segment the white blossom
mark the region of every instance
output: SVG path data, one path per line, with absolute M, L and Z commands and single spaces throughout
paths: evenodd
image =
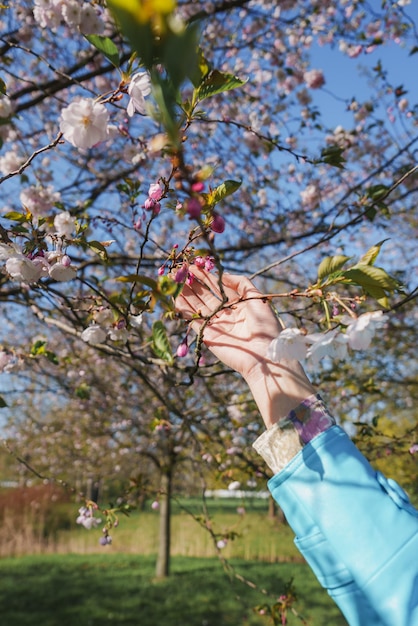
M 5 175 L 18 170 L 24 161 L 24 159 L 15 152 L 11 151 L 7 151 L 0 159 L 0 172 Z
M 10 117 L 13 111 L 13 108 L 11 100 L 7 96 L 3 95 L 0 94 L 0 117 L 1 119 L 5 119 Z
M 106 340 L 107 334 L 99 325 L 93 324 L 85 329 L 81 334 L 81 339 L 87 343 L 91 345 L 97 345 L 102 343 Z
M 52 209 L 55 203 L 60 201 L 61 197 L 59 192 L 54 191 L 53 186 L 48 186 L 44 187 L 39 185 L 33 185 L 21 191 L 20 200 L 23 206 L 31 212 L 35 216 L 45 215 L 47 213 Z
M 72 236 L 75 226 L 75 218 L 67 211 L 63 211 L 55 216 L 54 221 L 54 226 L 56 233 L 59 237 L 64 237 L 69 238 Z
M 35 263 L 30 259 L 22 255 L 17 255 L 9 258 L 6 262 L 6 270 L 11 278 L 14 280 L 29 283 L 37 282 L 41 277 L 43 273 L 43 268 L 41 264 Z
M 351 349 L 356 350 L 363 350 L 369 347 L 377 329 L 381 328 L 386 322 L 387 317 L 380 311 L 376 311 L 372 312 L 368 312 L 361 315 L 356 320 L 350 319 L 349 321 L 345 336 L 347 337 L 348 343 Z
M 151 93 L 151 82 L 148 74 L 144 72 L 136 74 L 132 77 L 128 87 L 128 92 L 130 99 L 127 109 L 127 113 L 131 118 L 136 111 L 141 114 L 144 115 L 146 111 L 145 106 L 145 97 Z
M 87 149 L 92 147 L 98 143 L 109 138 L 108 131 L 109 114 L 104 105 L 96 102 L 93 99 L 84 98 L 73 102 L 67 107 L 62 110 L 61 117 L 60 129 L 66 140 L 79 149 Z
M 280 332 L 278 337 L 271 342 L 268 348 L 267 354 L 268 358 L 274 362 L 278 362 L 282 360 L 293 360 L 291 359 L 301 360 L 305 358 L 307 350 L 305 333 L 304 335 L 301 330 L 296 328 L 287 328 Z
M 49 276 L 53 279 L 58 282 L 67 282 L 73 280 L 76 276 L 77 270 L 74 266 L 70 265 L 66 265 L 61 262 L 57 262 L 48 269 Z
M 94 517 L 93 511 L 89 508 L 85 507 L 81 507 L 79 510 L 79 515 L 76 520 L 76 523 L 81 525 L 85 528 L 89 530 L 92 528 L 95 528 L 101 523 L 101 519 Z
M 241 485 L 242 484 L 238 481 L 232 481 L 228 486 L 228 490 L 232 491 L 236 491 L 236 490 L 240 489 Z
M 311 344 L 307 352 L 307 356 L 311 361 L 314 367 L 317 367 L 326 356 L 340 360 L 345 359 L 347 355 L 347 336 L 335 330 L 324 333 L 319 333 L 311 334 L 306 336 L 306 341 Z
M 84 35 L 93 34 L 101 34 L 104 29 L 104 23 L 102 19 L 97 11 L 94 6 L 84 3 L 81 9 L 80 25 L 79 26 L 80 30 Z

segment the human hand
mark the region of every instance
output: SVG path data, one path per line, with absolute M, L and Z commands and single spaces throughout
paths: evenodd
M 206 272 L 192 265 L 190 269 L 195 278 L 190 286 L 186 284 L 176 302 L 176 307 L 185 319 L 192 320 L 192 327 L 197 333 L 202 329 L 204 343 L 223 363 L 240 373 L 245 379 L 249 378 L 256 367 L 265 360 L 269 344 L 280 333 L 280 326 L 267 300 L 254 286 L 248 278 L 226 274 L 222 274 L 223 295 L 222 295 L 218 276 Z
M 222 274 L 223 298 L 218 277 L 191 266 L 190 270 L 196 278 L 191 285 L 185 285 L 176 302 L 176 308 L 186 320 L 190 320 L 195 332 L 202 332 L 204 344 L 225 364 L 238 372 L 244 377 L 250 388 L 267 428 L 285 416 L 303 400 L 315 392 L 298 361 L 271 362 L 267 356 L 268 346 L 281 330 L 278 320 L 272 310 L 267 298 L 261 294 L 246 277 Z

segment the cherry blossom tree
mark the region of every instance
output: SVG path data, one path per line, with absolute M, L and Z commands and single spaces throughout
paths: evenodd
M 364 1 L 321 2 L 317 0 L 227 0 L 197 3 L 185 0 L 25 1 L 1 9 L 0 183 L 3 192 L 0 219 L 0 297 L 5 314 L 0 354 L 2 374 L 36 372 L 39 362 L 61 368 L 68 357 L 56 338 L 70 337 L 76 358 L 103 360 L 110 373 L 121 368 L 152 407 L 140 427 L 145 428 L 157 406 L 163 407 L 168 428 L 193 433 L 196 425 L 212 458 L 221 431 L 228 430 L 228 441 L 241 436 L 217 421 L 203 429 L 200 420 L 216 413 L 226 417 L 231 382 L 245 414 L 248 404 L 240 383 L 205 354 L 201 343 L 175 315 L 174 300 L 184 282 L 192 280 L 191 263 L 222 275 L 224 271 L 250 274 L 276 308 L 286 329 L 270 348 L 272 358 L 305 358 L 309 372 L 327 385 L 335 362 L 348 373 L 373 356 L 377 338 L 392 336 L 383 363 L 406 362 L 393 348 L 403 338 L 402 311 L 414 316 L 416 258 L 417 106 L 412 75 L 401 82 L 386 64 L 390 52 L 412 63 L 418 49 L 414 6 L 407 0 L 380 3 L 378 8 Z M 324 50 L 335 66 L 350 67 L 354 80 L 348 91 L 329 79 L 330 65 L 320 66 Z M 183 396 L 196 406 L 187 419 L 182 408 Z M 108 428 L 124 432 L 112 410 Z M 341 380 L 332 380 L 328 389 L 341 388 Z M 2 402 L 8 403 L 7 387 Z

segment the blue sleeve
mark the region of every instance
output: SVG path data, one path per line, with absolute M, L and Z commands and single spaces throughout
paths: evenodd
M 397 484 L 373 469 L 340 427 L 333 426 L 310 441 L 268 484 L 271 493 L 284 512 L 296 535 L 295 542 L 321 583 L 339 606 L 350 626 L 418 626 L 418 512 L 412 507 L 406 494 Z

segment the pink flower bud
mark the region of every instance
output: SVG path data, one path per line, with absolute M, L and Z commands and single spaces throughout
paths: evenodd
M 203 191 L 204 187 L 204 183 L 200 181 L 199 181 L 192 184 L 191 189 L 194 192 L 199 193 Z
M 162 197 L 164 192 L 164 188 L 158 183 L 155 183 L 150 185 L 148 193 L 148 197 L 153 200 L 155 201 L 159 201 Z
M 158 272 L 158 276 L 160 276 L 164 275 L 165 271 L 165 265 L 163 265 L 159 267 Z
M 224 232 L 225 228 L 225 222 L 224 218 L 220 215 L 214 212 L 212 221 L 210 227 L 213 231 L 217 233 L 221 233 Z
M 205 260 L 205 270 L 209 272 L 214 269 L 215 265 L 215 263 L 213 257 L 207 256 Z
M 180 343 L 177 349 L 176 353 L 179 358 L 183 358 L 188 354 L 189 350 L 189 348 L 187 342 L 187 338 Z
M 180 283 L 184 282 L 187 277 L 188 273 L 188 266 L 185 262 L 177 271 L 174 278 L 175 282 Z
M 149 197 L 145 200 L 143 207 L 144 209 L 149 210 L 153 210 L 156 203 L 157 202 L 153 199 Z
M 200 217 L 202 207 L 201 204 L 197 198 L 190 198 L 187 202 L 186 209 L 190 219 L 196 219 Z
M 61 260 L 61 264 L 65 267 L 69 267 L 71 264 L 71 260 L 69 256 L 64 254 Z
M 194 263 L 198 268 L 203 269 L 205 266 L 205 260 L 203 257 L 199 256 L 194 259 Z

